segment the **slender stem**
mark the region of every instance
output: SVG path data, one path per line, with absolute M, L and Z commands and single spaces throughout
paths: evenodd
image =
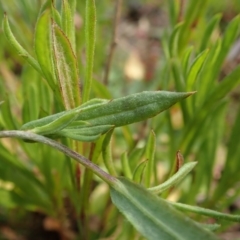
M 81 220 L 84 231 L 84 236 L 83 234 L 84 239 L 89 239 L 89 229 L 88 225 L 89 219 L 89 199 L 90 193 L 92 186 L 92 180 L 93 172 L 88 169 L 86 169 L 84 173 L 83 183 L 81 191 L 81 195 L 80 204 L 79 202 Z M 95 146 L 96 146 L 95 143 L 92 143 L 90 148 L 89 159 L 91 162 L 93 159 L 93 154 Z
M 96 11 L 95 0 L 86 0 L 85 23 L 85 32 L 86 52 L 86 59 L 85 76 L 83 92 L 83 102 L 87 102 L 89 99 L 90 92 L 92 83 L 92 75 L 94 63 L 95 39 L 96 33 Z
M 122 0 L 118 0 L 116 1 L 115 10 L 115 15 L 114 19 L 113 28 L 112 39 L 109 51 L 106 65 L 105 70 L 104 77 L 103 81 L 105 85 L 108 85 L 108 80 L 109 72 L 112 60 L 113 54 L 117 44 L 117 28 L 121 14 L 121 10 Z
M 30 132 L 24 131 L 12 130 L 14 131 L 1 131 L 0 134 L 0 138 L 9 138 L 14 137 L 19 138 L 25 140 L 29 140 L 42 143 L 50 146 L 58 150 L 68 156 L 72 158 L 78 162 L 83 165 L 88 169 L 89 169 L 99 177 L 110 185 L 113 185 L 116 180 L 116 178 L 110 175 L 104 171 L 95 164 L 83 156 L 56 141 L 40 135 L 35 134 Z
M 203 215 L 211 217 L 218 219 L 227 220 L 229 221 L 240 222 L 240 215 L 235 215 L 218 212 L 214 210 L 206 209 L 201 207 L 193 206 L 181 203 L 173 202 L 165 200 L 167 202 L 172 205 L 178 209 L 183 211 L 187 211 Z

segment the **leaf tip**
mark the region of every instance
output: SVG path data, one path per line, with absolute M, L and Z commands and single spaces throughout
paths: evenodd
M 189 96 L 193 95 L 194 94 L 198 92 L 196 91 L 191 91 L 193 92 L 188 92 Z

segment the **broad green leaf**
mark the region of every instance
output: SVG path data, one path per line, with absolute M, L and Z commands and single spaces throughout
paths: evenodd
M 68 39 L 61 29 L 56 25 L 53 21 L 51 26 L 52 30 L 53 47 L 54 55 L 54 62 L 55 72 L 58 82 L 64 104 L 66 109 L 68 110 L 80 105 L 80 88 L 78 76 L 78 69 L 76 56 L 75 56 L 70 43 Z
M 89 136 L 88 141 L 93 138 L 94 134 L 96 139 L 100 135 L 105 133 L 113 127 L 118 127 L 145 120 L 154 116 L 167 109 L 177 102 L 193 94 L 193 92 L 187 93 L 180 93 L 161 91 L 147 91 L 140 93 L 134 94 L 124 97 L 115 99 L 111 101 L 103 100 L 99 101 L 95 99 L 95 100 L 88 101 L 94 104 L 85 103 L 79 107 L 68 111 L 63 112 L 25 124 L 22 128 L 23 130 L 30 129 L 34 130 L 34 128 L 41 127 L 54 121 L 65 114 L 66 117 L 76 111 L 76 115 L 78 115 L 74 121 L 62 130 L 53 134 L 65 137 L 69 130 L 69 136 L 78 135 L 79 139 Z M 78 130 L 75 121 L 87 122 L 90 126 L 86 126 L 82 125 Z M 75 129 L 71 129 L 71 124 L 75 124 Z M 85 137 L 81 138 L 81 133 Z M 47 130 L 51 132 L 51 129 Z M 74 135 L 74 131 L 76 131 Z
M 208 240 L 219 239 L 208 231 L 201 228 L 191 220 L 177 211 L 173 209 L 170 205 L 160 198 L 159 198 L 140 186 L 129 181 L 129 180 L 122 178 L 118 178 L 116 182 L 111 186 L 110 193 L 113 202 L 124 215 L 143 236 L 150 240 L 162 239 L 167 240 L 179 239 L 184 240 L 190 239 L 201 240 L 203 239 Z

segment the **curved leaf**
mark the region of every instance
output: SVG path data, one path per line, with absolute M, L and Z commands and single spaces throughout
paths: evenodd
M 164 191 L 175 185 L 181 181 L 182 180 L 183 180 L 186 175 L 196 166 L 197 162 L 190 162 L 192 163 L 187 163 L 182 166 L 175 174 L 163 183 L 159 185 L 154 187 L 148 188 L 148 190 L 156 194 L 162 193 Z
M 38 62 L 44 74 L 47 81 L 53 90 L 57 89 L 56 88 L 56 83 L 57 85 L 56 78 L 54 73 L 53 58 L 52 44 L 51 29 L 51 19 L 50 12 L 51 11 L 47 10 L 39 17 L 36 27 L 35 36 L 35 50 Z
M 5 14 L 3 22 L 3 31 L 6 37 L 10 43 L 15 49 L 18 53 L 20 55 L 24 58 L 25 58 L 28 63 L 36 70 L 42 75 L 43 74 L 39 65 L 37 61 L 22 47 L 16 39 L 11 30 L 8 20 L 7 15 Z
M 59 84 L 61 90 L 62 98 L 64 102 L 65 108 L 68 110 L 77 106 L 79 106 L 81 101 L 80 96 L 80 91 L 78 71 L 77 60 L 72 49 L 71 43 L 63 32 L 56 23 L 52 22 L 52 35 L 53 41 L 54 63 L 55 71 Z

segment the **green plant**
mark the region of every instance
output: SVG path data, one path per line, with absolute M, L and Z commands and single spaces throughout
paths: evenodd
M 217 186 L 212 187 L 212 173 L 217 150 L 225 133 L 223 127 L 229 101 L 227 96 L 239 83 L 240 70 L 239 65 L 221 81 L 216 81 L 220 74 L 224 60 L 239 33 L 240 17 L 236 17 L 228 24 L 223 35 L 215 41 L 211 41 L 211 35 L 219 28 L 220 14 L 215 15 L 207 26 L 203 24 L 208 4 L 199 0 L 188 3 L 185 15 L 181 16 L 180 6 L 174 1 L 169 1 L 169 10 L 171 14 L 171 25 L 161 38 L 165 58 L 161 73 L 163 81 L 161 86 L 157 80 L 155 89 L 162 88 L 169 90 L 174 87 L 178 92 L 162 91 L 145 91 L 110 100 L 110 87 L 94 81 L 94 63 L 100 68 L 101 56 L 106 51 L 98 41 L 96 27 L 96 8 L 94 0 L 88 0 L 82 4 L 72 0 L 64 0 L 55 5 L 54 1 L 47 1 L 41 6 L 34 32 L 34 52 L 27 37 L 24 46 L 18 42 L 12 32 L 8 19 L 9 14 L 4 16 L 3 31 L 8 41 L 5 46 L 12 52 L 12 48 L 30 65 L 25 65 L 20 76 L 22 83 L 19 91 L 13 92 L 6 90 L 9 94 L 2 98 L 0 123 L 2 128 L 0 138 L 16 137 L 25 140 L 17 142 L 18 148 L 14 149 L 10 147 L 14 140 L 1 142 L 0 147 L 1 166 L 0 171 L 2 182 L 0 186 L 1 197 L 0 204 L 7 209 L 21 207 L 29 211 L 38 211 L 57 220 L 60 225 L 59 231 L 62 239 L 70 239 L 71 221 L 79 227 L 74 236 L 79 239 L 97 239 L 112 236 L 116 239 L 129 239 L 140 238 L 139 234 L 132 229 L 131 223 L 139 233 L 148 239 L 218 239 L 208 230 L 221 227 L 215 224 L 201 225 L 196 217 L 192 221 L 174 208 L 218 219 L 226 227 L 225 220 L 239 222 L 240 216 L 209 210 L 204 207 L 224 210 L 231 202 L 223 197 L 231 187 L 237 186 L 231 201 L 237 197 L 238 190 L 238 161 L 239 151 L 236 139 L 239 128 L 239 109 L 229 140 L 226 162 L 221 180 Z M 156 159 L 161 153 L 167 158 L 168 170 L 162 184 L 159 184 L 157 169 L 159 163 Z M 74 16 L 76 9 L 80 12 L 85 8 L 85 32 L 75 33 Z M 182 113 L 183 123 L 181 129 L 176 129 L 173 123 L 174 115 L 167 111 L 157 115 L 175 104 L 175 111 Z M 134 140 L 135 125 L 130 124 L 145 121 L 148 136 Z M 123 221 L 113 205 L 109 203 L 109 191 L 105 189 L 106 183 L 110 186 L 110 199 L 129 221 L 124 223 L 123 230 L 119 233 L 116 221 Z M 179 182 L 184 179 L 183 189 L 178 195 L 178 200 L 185 203 L 171 202 L 167 200 Z M 90 214 L 101 219 L 96 231 L 90 229 Z M 159 136 L 165 132 L 169 138 L 166 149 L 155 147 L 163 144 Z M 194 206 L 199 193 L 204 194 L 204 201 L 202 207 Z M 175 153 L 180 148 L 188 162 L 179 167 L 182 160 L 178 152 L 175 163 Z M 118 144 L 126 146 L 127 152 L 116 153 L 115 149 Z M 80 52 L 85 47 L 85 64 L 80 62 Z M 189 46 L 190 39 L 203 39 L 196 42 L 195 48 Z M 201 31 L 192 27 L 197 20 L 202 27 Z M 31 5 L 27 0 L 21 3 L 24 10 Z M 198 4 L 202 6 L 200 11 L 196 11 Z M 104 3 L 99 3 L 99 7 L 104 8 Z M 20 23 L 19 28 L 28 27 Z M 8 183 L 12 183 L 10 189 L 6 187 Z M 178 22 L 184 16 L 185 22 Z M 7 89 L 7 78 L 5 84 L 1 84 Z M 12 5 L 4 3 L 5 8 Z M 141 140 L 145 145 L 139 147 Z M 152 121 L 146 122 L 146 120 L 153 117 Z M 113 148 L 112 138 L 116 142 Z M 98 93 L 95 89 L 101 89 Z M 67 201 L 69 206 L 65 207 Z

